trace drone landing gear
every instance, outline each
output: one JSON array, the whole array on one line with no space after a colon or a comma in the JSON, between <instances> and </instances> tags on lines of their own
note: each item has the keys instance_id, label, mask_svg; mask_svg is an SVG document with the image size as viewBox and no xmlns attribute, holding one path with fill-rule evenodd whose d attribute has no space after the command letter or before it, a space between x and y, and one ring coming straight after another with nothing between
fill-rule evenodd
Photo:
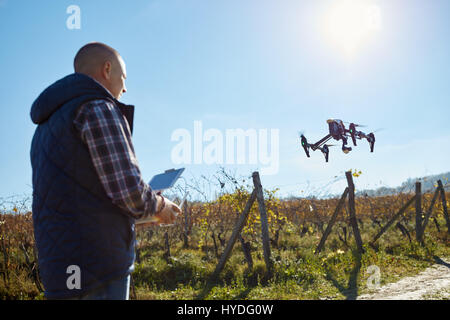
<instances>
[{"instance_id":1,"label":"drone landing gear","mask_svg":"<svg viewBox=\"0 0 450 320\"><path fill-rule=\"evenodd\" d=\"M310 157L309 150L309 145L307 141L306 136L305 138L303 134L301 136L301 141L302 147L303 147L308 158Z\"/></svg>"},{"instance_id":2,"label":"drone landing gear","mask_svg":"<svg viewBox=\"0 0 450 320\"><path fill-rule=\"evenodd\" d=\"M326 162L328 162L329 152L329 150L328 145L325 144L321 149L321 150L325 157Z\"/></svg>"},{"instance_id":3,"label":"drone landing gear","mask_svg":"<svg viewBox=\"0 0 450 320\"><path fill-rule=\"evenodd\" d=\"M356 125L353 123L351 123L349 129L350 134L353 142L354 146L357 146L356 139Z\"/></svg>"},{"instance_id":4,"label":"drone landing gear","mask_svg":"<svg viewBox=\"0 0 450 320\"><path fill-rule=\"evenodd\" d=\"M367 137L367 139L370 145L370 151L373 152L374 148L375 141L375 137L373 133L369 133Z\"/></svg>"}]
</instances>

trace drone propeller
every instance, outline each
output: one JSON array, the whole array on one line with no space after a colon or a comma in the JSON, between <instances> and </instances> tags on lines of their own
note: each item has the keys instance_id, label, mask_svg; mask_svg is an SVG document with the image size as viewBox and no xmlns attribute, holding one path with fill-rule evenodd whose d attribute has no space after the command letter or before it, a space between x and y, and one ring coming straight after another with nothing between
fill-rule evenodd
<instances>
[{"instance_id":1,"label":"drone propeller","mask_svg":"<svg viewBox=\"0 0 450 320\"><path fill-rule=\"evenodd\" d=\"M367 125L357 124L356 123L344 122L344 123L348 124L352 124L356 127L367 127Z\"/></svg>"},{"instance_id":2,"label":"drone propeller","mask_svg":"<svg viewBox=\"0 0 450 320\"><path fill-rule=\"evenodd\" d=\"M298 135L301 139L301 136L304 136L305 132L304 130L300 130L298 131Z\"/></svg>"}]
</instances>

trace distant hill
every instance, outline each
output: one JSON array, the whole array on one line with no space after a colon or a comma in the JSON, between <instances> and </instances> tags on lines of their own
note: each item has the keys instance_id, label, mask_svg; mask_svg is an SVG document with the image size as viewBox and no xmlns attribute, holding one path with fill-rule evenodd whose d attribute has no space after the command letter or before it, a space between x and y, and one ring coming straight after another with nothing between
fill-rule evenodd
<instances>
[{"instance_id":1,"label":"distant hill","mask_svg":"<svg viewBox=\"0 0 450 320\"><path fill-rule=\"evenodd\" d=\"M422 192L429 192L435 189L436 184L439 179L441 180L444 186L448 185L450 177L450 171L445 173L422 177L410 178L404 182L398 187L395 188L381 187L374 190L364 190L356 192L357 196L365 195L370 196L380 196L397 194L402 192L403 193L415 192L415 182L419 180L422 184Z\"/></svg>"}]
</instances>

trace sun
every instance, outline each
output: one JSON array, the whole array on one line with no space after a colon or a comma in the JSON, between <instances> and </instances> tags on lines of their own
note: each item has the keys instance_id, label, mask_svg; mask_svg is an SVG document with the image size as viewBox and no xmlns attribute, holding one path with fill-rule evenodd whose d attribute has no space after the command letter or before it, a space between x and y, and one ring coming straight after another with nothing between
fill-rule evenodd
<instances>
[{"instance_id":1,"label":"sun","mask_svg":"<svg viewBox=\"0 0 450 320\"><path fill-rule=\"evenodd\" d=\"M372 35L381 29L381 12L379 6L372 4L364 0L335 0L325 16L324 27L327 38L335 45L349 55L354 55L364 42Z\"/></svg>"}]
</instances>

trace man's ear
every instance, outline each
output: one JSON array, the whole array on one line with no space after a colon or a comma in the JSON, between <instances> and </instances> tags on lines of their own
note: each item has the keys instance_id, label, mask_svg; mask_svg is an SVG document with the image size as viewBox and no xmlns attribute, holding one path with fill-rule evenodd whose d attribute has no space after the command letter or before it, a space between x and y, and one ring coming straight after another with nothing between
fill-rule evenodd
<instances>
[{"instance_id":1,"label":"man's ear","mask_svg":"<svg viewBox=\"0 0 450 320\"><path fill-rule=\"evenodd\" d=\"M110 61L106 61L103 66L102 70L102 74L105 79L110 80L111 75L112 71L112 63Z\"/></svg>"}]
</instances>

